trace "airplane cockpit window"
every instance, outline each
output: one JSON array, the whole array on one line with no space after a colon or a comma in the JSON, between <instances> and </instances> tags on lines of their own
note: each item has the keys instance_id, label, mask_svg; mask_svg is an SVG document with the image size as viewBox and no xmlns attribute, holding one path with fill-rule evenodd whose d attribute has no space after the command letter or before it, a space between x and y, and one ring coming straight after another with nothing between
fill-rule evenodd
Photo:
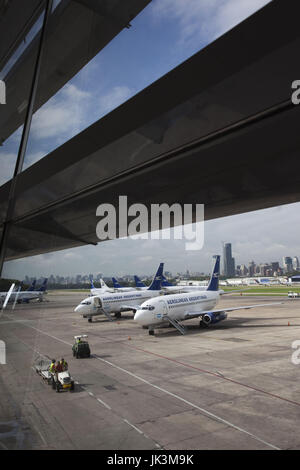
<instances>
[{"instance_id":1,"label":"airplane cockpit window","mask_svg":"<svg viewBox=\"0 0 300 470\"><path fill-rule=\"evenodd\" d=\"M142 310L154 310L155 307L151 305L146 306L142 307Z\"/></svg>"},{"instance_id":2,"label":"airplane cockpit window","mask_svg":"<svg viewBox=\"0 0 300 470\"><path fill-rule=\"evenodd\" d=\"M89 301L82 301L81 304L84 305L89 305L92 303Z\"/></svg>"}]
</instances>

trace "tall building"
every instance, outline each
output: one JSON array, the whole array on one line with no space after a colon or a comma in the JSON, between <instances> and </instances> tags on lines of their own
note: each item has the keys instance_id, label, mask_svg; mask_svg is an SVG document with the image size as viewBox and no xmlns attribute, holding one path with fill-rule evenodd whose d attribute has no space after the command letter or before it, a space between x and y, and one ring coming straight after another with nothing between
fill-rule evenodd
<instances>
[{"instance_id":1,"label":"tall building","mask_svg":"<svg viewBox=\"0 0 300 470\"><path fill-rule=\"evenodd\" d=\"M223 248L223 272L224 276L228 277L232 277L235 276L235 262L233 257L232 256L232 252L231 243L224 243Z\"/></svg>"},{"instance_id":2,"label":"tall building","mask_svg":"<svg viewBox=\"0 0 300 470\"><path fill-rule=\"evenodd\" d=\"M291 272L293 269L293 265L292 258L290 257L283 257L283 266L284 272Z\"/></svg>"},{"instance_id":3,"label":"tall building","mask_svg":"<svg viewBox=\"0 0 300 470\"><path fill-rule=\"evenodd\" d=\"M294 271L299 271L299 260L297 256L294 256L292 260L292 266Z\"/></svg>"},{"instance_id":4,"label":"tall building","mask_svg":"<svg viewBox=\"0 0 300 470\"><path fill-rule=\"evenodd\" d=\"M248 268L249 276L251 277L255 275L255 272L256 266L254 261L250 261L252 262L249 262Z\"/></svg>"}]
</instances>

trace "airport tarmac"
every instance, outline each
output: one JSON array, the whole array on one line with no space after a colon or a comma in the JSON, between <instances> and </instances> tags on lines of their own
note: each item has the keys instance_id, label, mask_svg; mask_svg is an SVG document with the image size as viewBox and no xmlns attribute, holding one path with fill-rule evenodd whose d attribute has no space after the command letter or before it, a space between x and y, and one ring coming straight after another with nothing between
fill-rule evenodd
<instances>
[{"instance_id":1,"label":"airport tarmac","mask_svg":"<svg viewBox=\"0 0 300 470\"><path fill-rule=\"evenodd\" d=\"M0 449L104 449L109 450L154 449L178 450L213 449L300 449L300 385L298 381L300 366L292 363L293 341L300 340L300 301L283 298L284 304L229 313L228 319L207 329L199 329L197 318L186 322L187 334L182 336L173 328L157 330L155 336L151 336L132 320L133 315L130 311L113 323L101 316L91 324L73 311L85 293L48 293L46 302L17 305L13 312L10 307L0 315L0 339L6 343L7 365L0 365ZM55 393L34 370L33 365L39 353L58 359L63 356L69 364L69 369L77 384L74 392ZM223 296L217 307L261 303L278 302L278 297L244 296ZM88 359L73 359L71 348L73 337L78 334L88 334L92 357Z\"/></svg>"}]
</instances>

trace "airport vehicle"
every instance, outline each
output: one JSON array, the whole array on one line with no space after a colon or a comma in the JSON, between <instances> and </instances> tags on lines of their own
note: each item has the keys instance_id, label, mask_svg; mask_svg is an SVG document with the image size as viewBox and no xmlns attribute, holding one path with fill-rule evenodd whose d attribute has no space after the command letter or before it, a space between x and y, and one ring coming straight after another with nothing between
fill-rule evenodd
<instances>
[{"instance_id":1,"label":"airport vehicle","mask_svg":"<svg viewBox=\"0 0 300 470\"><path fill-rule=\"evenodd\" d=\"M200 326L209 326L217 323L227 318L227 312L242 309L248 309L258 307L280 304L281 302L233 307L218 309L214 309L221 295L218 288L220 261L220 257L218 254L215 258L215 264L209 284L206 291L178 294L172 294L148 300L142 304L140 308L135 312L134 320L145 328L148 326L149 334L154 335L154 329L169 324L177 329L182 334L186 334L186 328L179 322L194 318L200 318Z\"/></svg>"},{"instance_id":2,"label":"airport vehicle","mask_svg":"<svg viewBox=\"0 0 300 470\"><path fill-rule=\"evenodd\" d=\"M34 367L36 372L43 378L43 380L47 381L48 384L51 384L52 380L52 376L50 372L49 373L49 368L51 364L51 360L46 358L40 358L36 363Z\"/></svg>"},{"instance_id":3,"label":"airport vehicle","mask_svg":"<svg viewBox=\"0 0 300 470\"><path fill-rule=\"evenodd\" d=\"M52 386L52 388L58 392L62 390L66 390L73 391L75 386L74 381L70 374L68 370L62 372L56 373L52 373L48 370L51 364L51 360L45 357L38 359L34 367L36 371L48 384Z\"/></svg>"},{"instance_id":4,"label":"airport vehicle","mask_svg":"<svg viewBox=\"0 0 300 470\"><path fill-rule=\"evenodd\" d=\"M57 391L55 392L60 392L61 390L65 390L74 391L75 385L74 381L70 374L68 370L62 372L51 374L51 380L52 388Z\"/></svg>"},{"instance_id":5,"label":"airport vehicle","mask_svg":"<svg viewBox=\"0 0 300 470\"><path fill-rule=\"evenodd\" d=\"M18 290L16 291L12 290L9 296L8 302L27 303L28 303L32 300L36 300L43 301L43 297L46 291L47 283L47 277L43 282L42 286L37 290L33 290L35 287L35 281L33 281L33 284L27 290L23 291ZM8 296L8 292L0 292L0 304L2 304Z\"/></svg>"},{"instance_id":6,"label":"airport vehicle","mask_svg":"<svg viewBox=\"0 0 300 470\"><path fill-rule=\"evenodd\" d=\"M288 297L291 298L298 298L300 297L299 293L291 291L288 292Z\"/></svg>"},{"instance_id":7,"label":"airport vehicle","mask_svg":"<svg viewBox=\"0 0 300 470\"><path fill-rule=\"evenodd\" d=\"M88 335L76 335L78 336L74 336L75 341L72 347L73 356L77 358L81 358L90 357L90 349L88 341L87 342Z\"/></svg>"},{"instance_id":8,"label":"airport vehicle","mask_svg":"<svg viewBox=\"0 0 300 470\"><path fill-rule=\"evenodd\" d=\"M94 316L105 315L111 322L113 319L111 315L113 312L118 319L121 315L121 312L130 310L135 311L139 309L142 303L146 300L161 294L161 283L164 263L160 263L159 267L150 286L145 290L136 290L126 293L108 293L101 295L92 296L84 299L75 309L74 311L80 313L85 318L91 323Z\"/></svg>"}]
</instances>

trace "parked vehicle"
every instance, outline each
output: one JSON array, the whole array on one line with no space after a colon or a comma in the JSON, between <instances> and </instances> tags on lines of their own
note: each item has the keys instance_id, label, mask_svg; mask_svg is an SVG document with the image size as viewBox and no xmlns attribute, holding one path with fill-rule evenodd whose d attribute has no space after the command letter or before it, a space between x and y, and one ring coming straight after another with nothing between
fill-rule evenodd
<instances>
[{"instance_id":1,"label":"parked vehicle","mask_svg":"<svg viewBox=\"0 0 300 470\"><path fill-rule=\"evenodd\" d=\"M87 340L88 336L86 335L79 335L74 337L75 341L72 347L73 356L77 358L83 358L90 357L90 349L89 344Z\"/></svg>"}]
</instances>

